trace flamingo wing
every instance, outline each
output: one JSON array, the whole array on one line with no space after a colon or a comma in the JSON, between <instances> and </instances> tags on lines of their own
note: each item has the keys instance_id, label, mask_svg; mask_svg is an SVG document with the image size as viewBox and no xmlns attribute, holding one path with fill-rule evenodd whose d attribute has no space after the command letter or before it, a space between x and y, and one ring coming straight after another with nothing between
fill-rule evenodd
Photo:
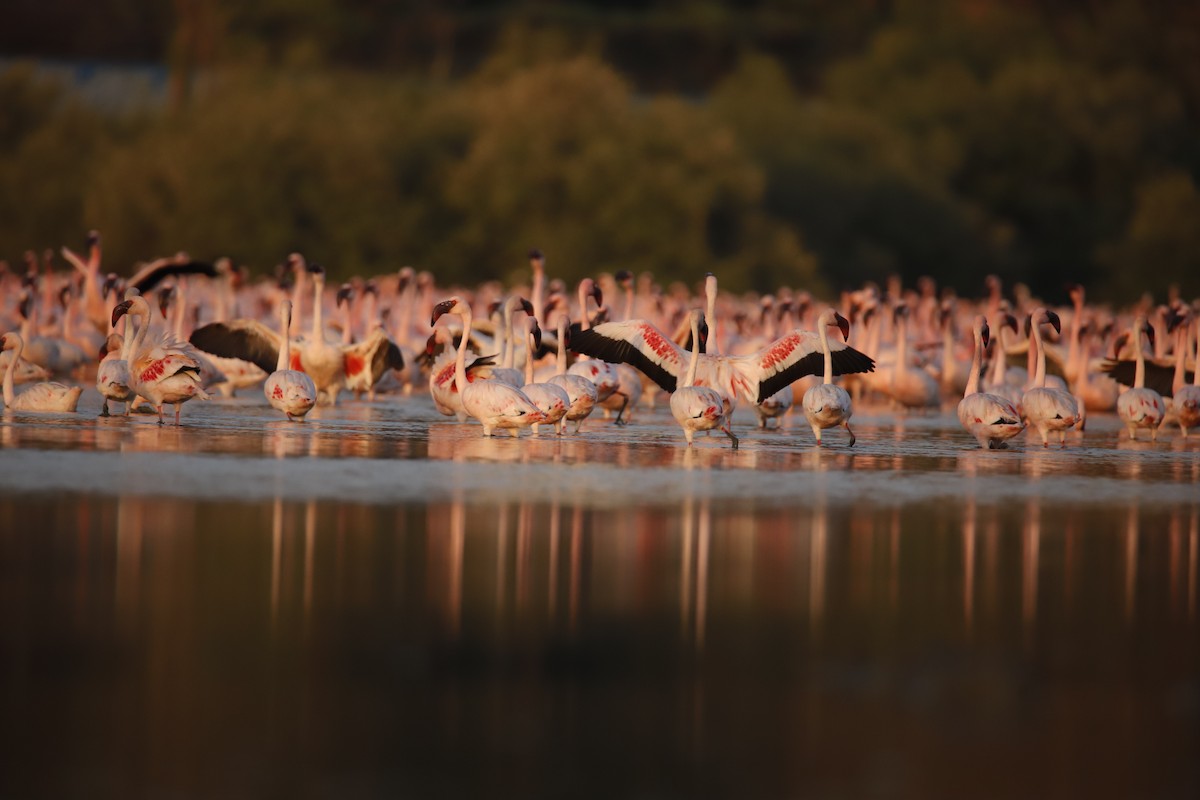
<instances>
[{"instance_id":1,"label":"flamingo wing","mask_svg":"<svg viewBox=\"0 0 1200 800\"><path fill-rule=\"evenodd\" d=\"M612 363L626 363L638 369L669 394L675 391L678 379L685 372L688 354L668 336L646 320L627 320L629 321L603 323L587 330L581 330L578 324L572 324L568 341L571 350Z\"/></svg>"},{"instance_id":2,"label":"flamingo wing","mask_svg":"<svg viewBox=\"0 0 1200 800\"><path fill-rule=\"evenodd\" d=\"M215 322L196 328L188 340L201 351L225 358L236 358L253 363L269 374L275 371L277 365L279 349L282 345L282 339L279 334L256 320L248 319L238 319L225 322Z\"/></svg>"},{"instance_id":3,"label":"flamingo wing","mask_svg":"<svg viewBox=\"0 0 1200 800\"><path fill-rule=\"evenodd\" d=\"M166 258L152 262L135 274L128 282L128 286L138 289L140 293L144 295L168 277L180 275L203 275L209 277L218 277L220 273L213 263L182 259Z\"/></svg>"},{"instance_id":4,"label":"flamingo wing","mask_svg":"<svg viewBox=\"0 0 1200 800\"><path fill-rule=\"evenodd\" d=\"M754 402L760 403L799 378L810 375L822 375L824 370L824 358L818 333L796 330L782 337L756 353L729 358L730 364L747 379L751 387L758 386ZM834 375L874 372L875 360L845 343L829 342Z\"/></svg>"},{"instance_id":5,"label":"flamingo wing","mask_svg":"<svg viewBox=\"0 0 1200 800\"><path fill-rule=\"evenodd\" d=\"M1172 397L1174 392L1173 384L1174 374L1174 367L1158 364L1147 359L1145 363L1145 387L1153 389L1164 397ZM1107 360L1101 366L1100 371L1106 373L1118 383L1132 387L1135 381L1136 360ZM1189 384L1193 382L1193 373L1185 370L1184 383Z\"/></svg>"}]
</instances>

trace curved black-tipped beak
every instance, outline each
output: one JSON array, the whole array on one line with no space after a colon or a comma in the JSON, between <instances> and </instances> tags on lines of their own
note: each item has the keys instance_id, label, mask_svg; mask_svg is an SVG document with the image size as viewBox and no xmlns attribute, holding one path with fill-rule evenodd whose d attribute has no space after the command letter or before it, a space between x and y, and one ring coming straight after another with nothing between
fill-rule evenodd
<instances>
[{"instance_id":1,"label":"curved black-tipped beak","mask_svg":"<svg viewBox=\"0 0 1200 800\"><path fill-rule=\"evenodd\" d=\"M631 271L625 269L621 269L614 274L614 280L621 284L626 284L631 283L634 277Z\"/></svg>"},{"instance_id":2,"label":"curved black-tipped beak","mask_svg":"<svg viewBox=\"0 0 1200 800\"><path fill-rule=\"evenodd\" d=\"M1057 334L1061 334L1061 320L1059 316L1056 312L1047 309L1046 314L1049 322L1052 326Z\"/></svg>"},{"instance_id":3,"label":"curved black-tipped beak","mask_svg":"<svg viewBox=\"0 0 1200 800\"><path fill-rule=\"evenodd\" d=\"M1146 335L1152 349L1155 345L1156 339L1154 328L1147 322L1143 327L1143 331Z\"/></svg>"},{"instance_id":4,"label":"curved black-tipped beak","mask_svg":"<svg viewBox=\"0 0 1200 800\"><path fill-rule=\"evenodd\" d=\"M435 325L438 319L453 308L455 304L455 300L447 300L439 303L433 309L430 325L431 327Z\"/></svg>"},{"instance_id":5,"label":"curved black-tipped beak","mask_svg":"<svg viewBox=\"0 0 1200 800\"><path fill-rule=\"evenodd\" d=\"M531 302L524 298L520 298L520 307L526 314L530 316L534 316L534 308Z\"/></svg>"},{"instance_id":6,"label":"curved black-tipped beak","mask_svg":"<svg viewBox=\"0 0 1200 800\"><path fill-rule=\"evenodd\" d=\"M350 284L346 283L340 287L336 295L336 305L340 306L344 303L348 303L354 298L354 289Z\"/></svg>"},{"instance_id":7,"label":"curved black-tipped beak","mask_svg":"<svg viewBox=\"0 0 1200 800\"><path fill-rule=\"evenodd\" d=\"M849 321L839 313L835 312L834 321L842 334L844 341L848 341L850 326Z\"/></svg>"},{"instance_id":8,"label":"curved black-tipped beak","mask_svg":"<svg viewBox=\"0 0 1200 800\"><path fill-rule=\"evenodd\" d=\"M1002 318L1002 326L1010 328L1015 333L1019 332L1019 325L1015 316L1010 313L1005 313Z\"/></svg>"},{"instance_id":9,"label":"curved black-tipped beak","mask_svg":"<svg viewBox=\"0 0 1200 800\"><path fill-rule=\"evenodd\" d=\"M990 346L990 328L985 322L981 329L981 338L982 344L985 349Z\"/></svg>"},{"instance_id":10,"label":"curved black-tipped beak","mask_svg":"<svg viewBox=\"0 0 1200 800\"><path fill-rule=\"evenodd\" d=\"M324 267L319 264L313 263L307 264L307 272L315 276L320 275L324 276L325 272Z\"/></svg>"},{"instance_id":11,"label":"curved black-tipped beak","mask_svg":"<svg viewBox=\"0 0 1200 800\"><path fill-rule=\"evenodd\" d=\"M111 317L111 323L114 328L121 316L123 316L128 313L132 305L132 301L126 300L114 307Z\"/></svg>"},{"instance_id":12,"label":"curved black-tipped beak","mask_svg":"<svg viewBox=\"0 0 1200 800\"><path fill-rule=\"evenodd\" d=\"M528 251L528 259L533 262L536 262L539 267L544 260L544 255L540 249L534 248Z\"/></svg>"},{"instance_id":13,"label":"curved black-tipped beak","mask_svg":"<svg viewBox=\"0 0 1200 800\"><path fill-rule=\"evenodd\" d=\"M363 288L364 294L369 294L378 297L379 295L379 287L375 281L371 280L366 283Z\"/></svg>"},{"instance_id":14,"label":"curved black-tipped beak","mask_svg":"<svg viewBox=\"0 0 1200 800\"><path fill-rule=\"evenodd\" d=\"M593 282L592 286L591 295L594 299L598 307L603 307L603 296L601 288L597 283Z\"/></svg>"},{"instance_id":15,"label":"curved black-tipped beak","mask_svg":"<svg viewBox=\"0 0 1200 800\"><path fill-rule=\"evenodd\" d=\"M540 349L542 345L542 328L535 323L531 327L530 332L533 338L533 345L535 351Z\"/></svg>"},{"instance_id":16,"label":"curved black-tipped beak","mask_svg":"<svg viewBox=\"0 0 1200 800\"><path fill-rule=\"evenodd\" d=\"M1188 315L1185 313L1181 313L1171 308L1166 315L1167 329L1168 333L1174 333L1177 328L1188 320Z\"/></svg>"}]
</instances>

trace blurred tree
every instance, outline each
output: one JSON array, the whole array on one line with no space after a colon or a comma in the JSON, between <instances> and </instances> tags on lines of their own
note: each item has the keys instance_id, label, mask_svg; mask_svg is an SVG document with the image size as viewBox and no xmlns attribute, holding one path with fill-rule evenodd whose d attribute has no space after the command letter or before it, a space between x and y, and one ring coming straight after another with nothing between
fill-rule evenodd
<instances>
[{"instance_id":1,"label":"blurred tree","mask_svg":"<svg viewBox=\"0 0 1200 800\"><path fill-rule=\"evenodd\" d=\"M1100 259L1107 269L1106 280L1099 295L1121 305L1136 302L1144 291L1153 290L1159 301L1166 301L1166 289L1174 284L1185 298L1200 297L1200 215L1200 193L1192 176L1178 171L1171 171L1147 180L1138 187L1134 212L1121 239L1100 249Z\"/></svg>"}]
</instances>

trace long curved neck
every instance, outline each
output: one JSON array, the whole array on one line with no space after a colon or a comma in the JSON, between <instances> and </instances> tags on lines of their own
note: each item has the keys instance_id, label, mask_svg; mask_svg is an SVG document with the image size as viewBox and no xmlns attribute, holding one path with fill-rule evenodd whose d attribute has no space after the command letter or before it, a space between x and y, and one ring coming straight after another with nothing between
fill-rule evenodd
<instances>
[{"instance_id":1,"label":"long curved neck","mask_svg":"<svg viewBox=\"0 0 1200 800\"><path fill-rule=\"evenodd\" d=\"M3 399L6 407L10 407L14 404L15 395L13 374L17 362L22 354L23 348L23 340L13 351L11 356L5 369L2 386Z\"/></svg>"},{"instance_id":2,"label":"long curved neck","mask_svg":"<svg viewBox=\"0 0 1200 800\"><path fill-rule=\"evenodd\" d=\"M525 375L525 384L534 384L534 372L533 368L534 358L534 350L533 333L531 329L525 334L526 355L524 371Z\"/></svg>"},{"instance_id":3,"label":"long curved neck","mask_svg":"<svg viewBox=\"0 0 1200 800\"><path fill-rule=\"evenodd\" d=\"M832 357L828 339L828 321L822 316L818 321L818 333L823 353L824 364L823 381L824 384L829 384L833 382Z\"/></svg>"},{"instance_id":4,"label":"long curved neck","mask_svg":"<svg viewBox=\"0 0 1200 800\"><path fill-rule=\"evenodd\" d=\"M281 327L282 341L277 359L276 370L283 370L288 368L290 364L290 336L289 332L290 328L292 314L290 305L285 304L281 313Z\"/></svg>"},{"instance_id":5,"label":"long curved neck","mask_svg":"<svg viewBox=\"0 0 1200 800\"><path fill-rule=\"evenodd\" d=\"M1034 387L1045 387L1045 354L1039 324L1035 322L1031 327L1031 347L1036 345L1036 364L1033 382Z\"/></svg>"},{"instance_id":6,"label":"long curved neck","mask_svg":"<svg viewBox=\"0 0 1200 800\"><path fill-rule=\"evenodd\" d=\"M293 287L292 298L293 307L296 311L296 315L302 317L302 311L304 299L304 293L307 288L307 270L303 267L296 268L296 279Z\"/></svg>"},{"instance_id":7,"label":"long curved neck","mask_svg":"<svg viewBox=\"0 0 1200 800\"><path fill-rule=\"evenodd\" d=\"M537 321L540 327L544 327L545 323L543 307L544 299L544 291L545 275L543 267L535 265L533 269L532 303L534 308L534 317Z\"/></svg>"},{"instance_id":8,"label":"long curved neck","mask_svg":"<svg viewBox=\"0 0 1200 800\"><path fill-rule=\"evenodd\" d=\"M314 279L314 283L311 336L314 342L324 342L322 297L323 293L323 281L318 279Z\"/></svg>"},{"instance_id":9,"label":"long curved neck","mask_svg":"<svg viewBox=\"0 0 1200 800\"><path fill-rule=\"evenodd\" d=\"M1177 390L1185 384L1185 363L1190 335L1190 327L1186 325L1180 325L1176 337L1174 373L1172 382L1173 390Z\"/></svg>"},{"instance_id":10,"label":"long curved neck","mask_svg":"<svg viewBox=\"0 0 1200 800\"><path fill-rule=\"evenodd\" d=\"M625 290L625 298L624 319L628 320L633 318L634 310L634 292L632 288L627 287Z\"/></svg>"},{"instance_id":11,"label":"long curved neck","mask_svg":"<svg viewBox=\"0 0 1200 800\"><path fill-rule=\"evenodd\" d=\"M184 341L183 331L184 323L184 318L186 311L186 295L182 281L177 285L176 298L176 305L174 310L173 331L177 340Z\"/></svg>"},{"instance_id":12,"label":"long curved neck","mask_svg":"<svg viewBox=\"0 0 1200 800\"><path fill-rule=\"evenodd\" d=\"M955 365L953 353L954 349L953 321L948 319L944 325L942 345L943 351L942 355L941 376L944 383L948 383L952 379L954 371ZM978 343L976 346L976 352L978 352Z\"/></svg>"},{"instance_id":13,"label":"long curved neck","mask_svg":"<svg viewBox=\"0 0 1200 800\"><path fill-rule=\"evenodd\" d=\"M709 338L706 349L707 354L715 356L720 354L718 331L718 325L715 306L716 296L716 291L708 291L706 301L706 320L709 326Z\"/></svg>"},{"instance_id":14,"label":"long curved neck","mask_svg":"<svg viewBox=\"0 0 1200 800\"><path fill-rule=\"evenodd\" d=\"M1145 360L1142 345L1142 331L1140 325L1136 325L1133 334L1134 350L1136 365L1135 371L1134 388L1143 388L1145 385Z\"/></svg>"},{"instance_id":15,"label":"long curved neck","mask_svg":"<svg viewBox=\"0 0 1200 800\"><path fill-rule=\"evenodd\" d=\"M343 324L342 337L342 344L347 345L353 343L353 321L350 301L348 300L342 304L342 320Z\"/></svg>"},{"instance_id":16,"label":"long curved neck","mask_svg":"<svg viewBox=\"0 0 1200 800\"><path fill-rule=\"evenodd\" d=\"M1073 369L1079 369L1079 360L1078 355L1081 349L1080 344L1080 333L1082 325L1082 303L1076 300L1070 328L1070 338L1069 349L1067 357L1067 363L1071 365Z\"/></svg>"},{"instance_id":17,"label":"long curved neck","mask_svg":"<svg viewBox=\"0 0 1200 800\"><path fill-rule=\"evenodd\" d=\"M463 330L456 356L455 371L457 389L460 393L464 391L468 383L466 373L465 360L470 334L472 319L470 307L463 303L464 310L460 313L463 323Z\"/></svg>"},{"instance_id":18,"label":"long curved neck","mask_svg":"<svg viewBox=\"0 0 1200 800\"><path fill-rule=\"evenodd\" d=\"M976 324L974 331L974 346L970 370L964 393L964 397L977 393L979 388L979 375L981 367L983 346L982 329Z\"/></svg>"},{"instance_id":19,"label":"long curved neck","mask_svg":"<svg viewBox=\"0 0 1200 800\"><path fill-rule=\"evenodd\" d=\"M581 283L578 289L578 299L580 307L581 321L581 330L590 330L590 323L587 306L588 306L587 300L588 294L585 289L585 285Z\"/></svg>"},{"instance_id":20,"label":"long curved neck","mask_svg":"<svg viewBox=\"0 0 1200 800\"><path fill-rule=\"evenodd\" d=\"M1077 347L1077 353L1075 367L1075 390L1076 394L1080 394L1090 384L1089 368L1088 347L1084 339L1086 334L1081 330L1079 333L1079 341Z\"/></svg>"},{"instance_id":21,"label":"long curved neck","mask_svg":"<svg viewBox=\"0 0 1200 800\"><path fill-rule=\"evenodd\" d=\"M503 350L502 367L506 369L512 369L515 361L515 337L512 328L512 307L506 302L503 309L503 326L502 330L503 340Z\"/></svg>"},{"instance_id":22,"label":"long curved neck","mask_svg":"<svg viewBox=\"0 0 1200 800\"><path fill-rule=\"evenodd\" d=\"M1005 331L1002 326L998 331L995 346L995 351L993 357L991 380L992 386L1000 386L1004 381L1004 375L1006 368L1006 360L1007 356L1004 342L1005 336Z\"/></svg>"},{"instance_id":23,"label":"long curved neck","mask_svg":"<svg viewBox=\"0 0 1200 800\"><path fill-rule=\"evenodd\" d=\"M681 387L689 387L694 385L699 359L699 329L698 320L694 318L691 323L692 344L691 355L687 372Z\"/></svg>"},{"instance_id":24,"label":"long curved neck","mask_svg":"<svg viewBox=\"0 0 1200 800\"><path fill-rule=\"evenodd\" d=\"M565 375L567 370L566 347L565 343L567 330L565 319L560 317L557 329L558 347L557 351L556 372L557 375Z\"/></svg>"}]
</instances>

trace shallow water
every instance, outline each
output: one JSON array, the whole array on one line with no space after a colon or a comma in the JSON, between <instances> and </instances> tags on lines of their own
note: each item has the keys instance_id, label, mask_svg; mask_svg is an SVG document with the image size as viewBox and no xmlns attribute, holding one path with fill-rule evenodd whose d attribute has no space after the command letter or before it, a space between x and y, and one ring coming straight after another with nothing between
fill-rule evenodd
<instances>
[{"instance_id":1,"label":"shallow water","mask_svg":"<svg viewBox=\"0 0 1200 800\"><path fill-rule=\"evenodd\" d=\"M317 410L305 424L286 423L254 398L185 405L180 429L148 417L95 419L100 401L86 393L79 415L0 417L0 671L5 762L0 797L347 797L510 796L685 797L1194 797L1200 794L1200 656L1197 561L1200 550L1200 440L1164 430L1160 443L1124 441L1114 418L1096 418L1062 450L1021 438L1009 452L981 451L949 414L911 417L859 410L854 447L836 430L820 450L797 419L785 431L754 432L751 414L739 415L739 451L718 434L689 449L663 406L624 428L589 421L580 437L491 439L436 414L425 396Z\"/></svg>"}]
</instances>

